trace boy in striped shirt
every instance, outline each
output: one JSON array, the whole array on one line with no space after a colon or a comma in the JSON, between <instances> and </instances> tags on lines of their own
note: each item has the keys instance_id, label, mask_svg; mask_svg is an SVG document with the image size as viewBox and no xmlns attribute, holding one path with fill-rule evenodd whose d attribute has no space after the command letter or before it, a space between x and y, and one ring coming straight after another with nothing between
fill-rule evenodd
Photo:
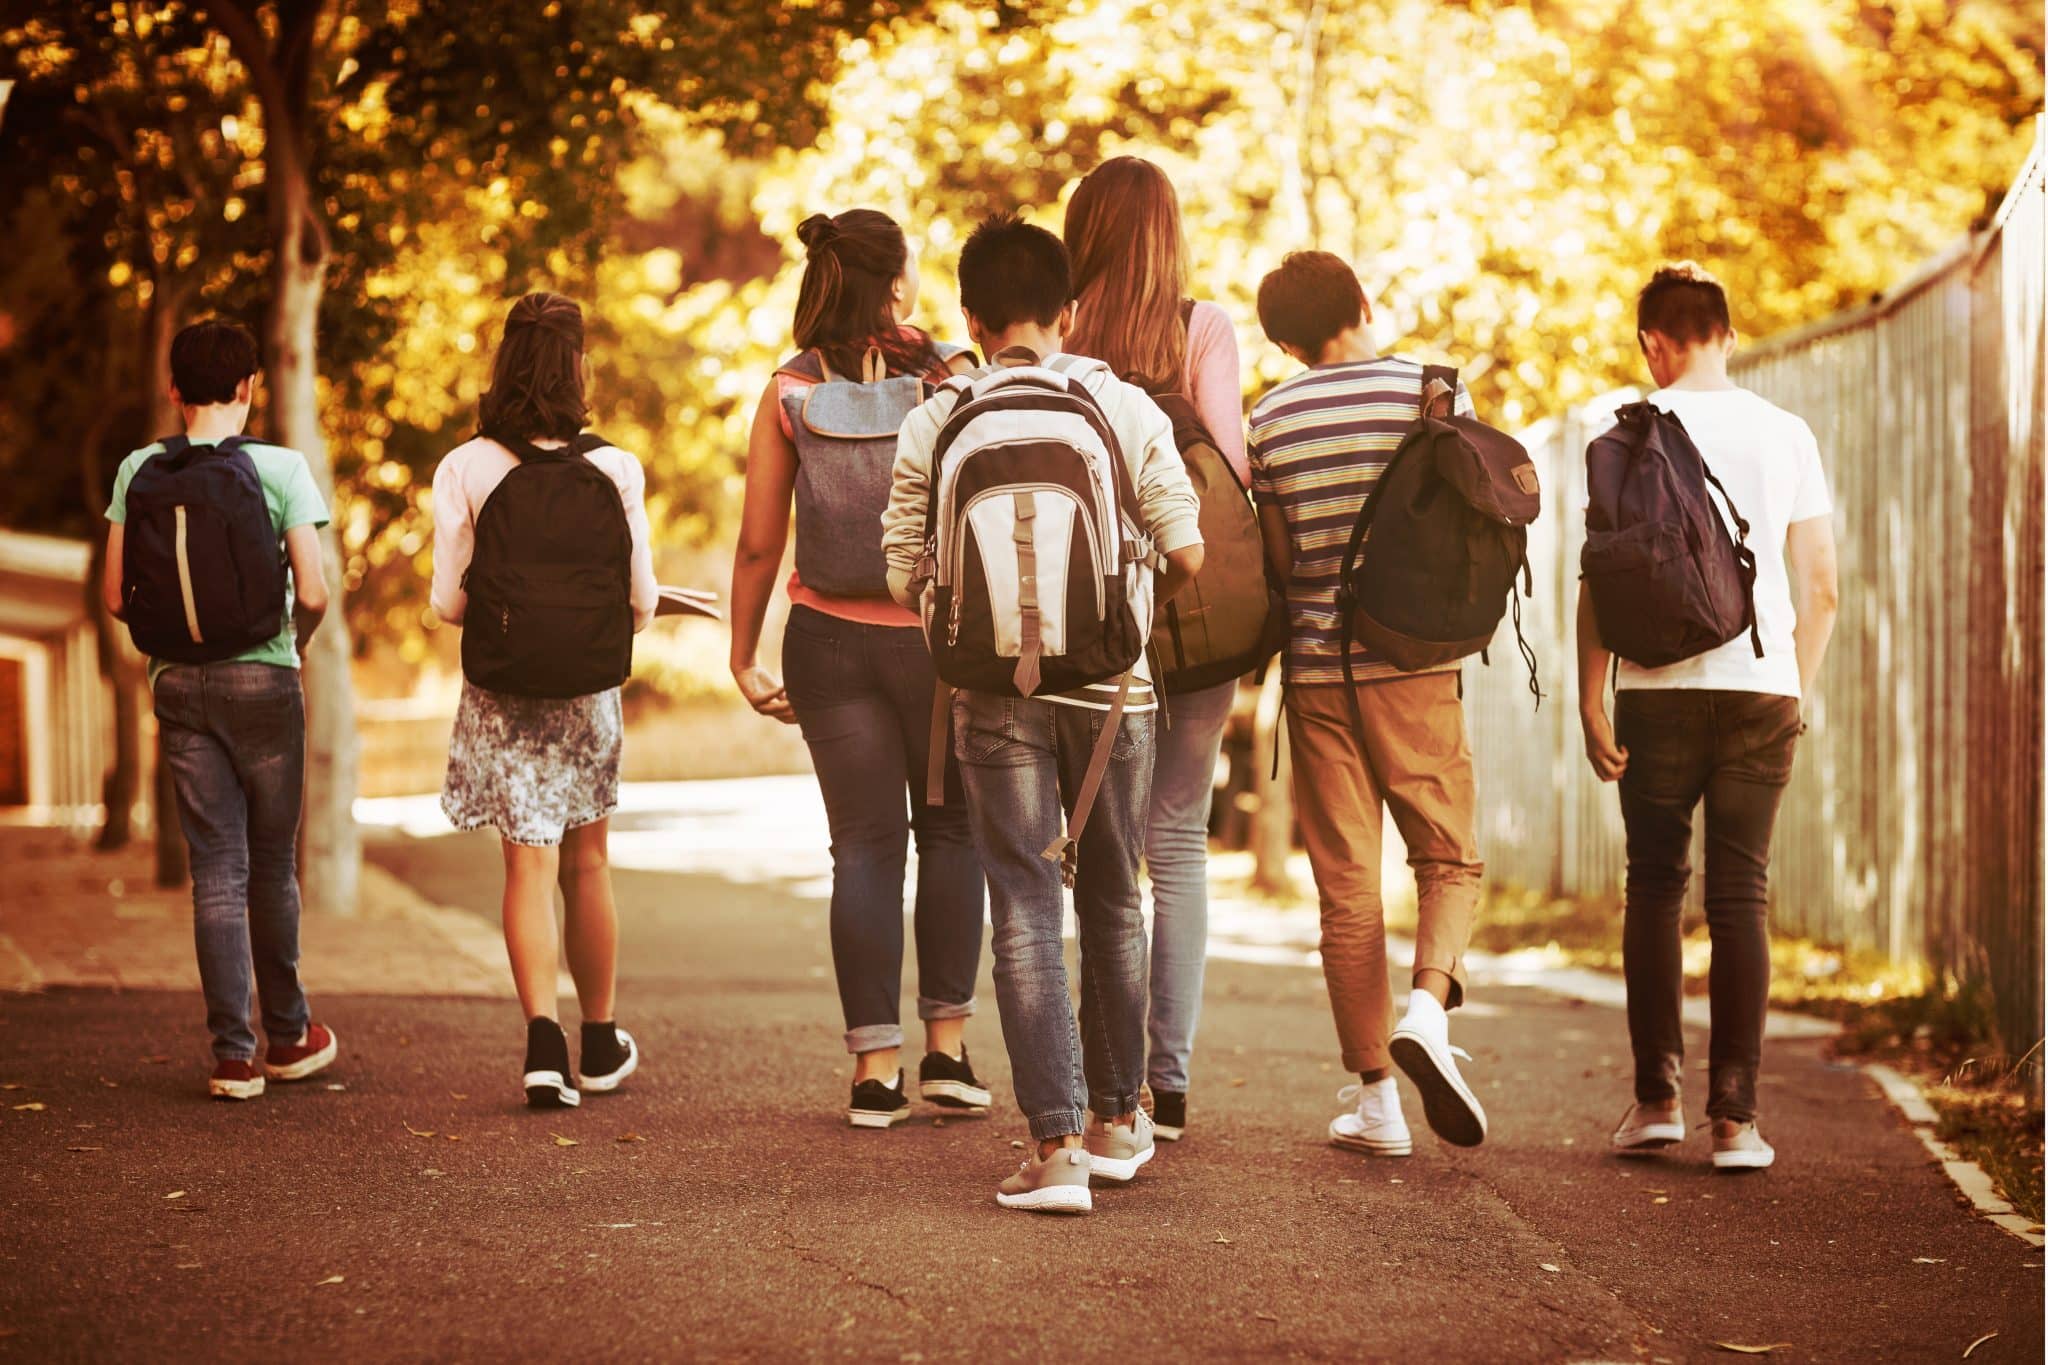
<instances>
[{"instance_id":1,"label":"boy in striped shirt","mask_svg":"<svg viewBox=\"0 0 2048 1365\"><path fill-rule=\"evenodd\" d=\"M1296 252L1262 280L1257 300L1267 338L1310 368L1272 389L1253 407L1248 452L1268 563L1286 587L1291 630L1284 665L1296 809L1320 897L1323 963L1345 1067L1360 1078L1339 1097L1356 1105L1328 1127L1332 1144L1374 1155L1405 1156L1413 1149L1391 1069L1398 1064L1420 1089L1430 1125L1443 1139L1466 1147L1484 1141L1486 1116L1453 1060L1446 1012L1464 999L1464 960L1484 872L1476 848L1474 774L1464 723L1460 664L1405 674L1355 641L1350 644L1357 705L1347 696L1338 590L1345 545L1363 504L1419 413L1423 365L1378 353L1371 338L1371 308L1349 264L1327 252ZM1419 910L1412 984L1404 1017L1396 1027L1389 981L1380 879L1383 811L1390 807L1418 881ZM1470 415L1470 397L1460 384L1455 410Z\"/></svg>"}]
</instances>

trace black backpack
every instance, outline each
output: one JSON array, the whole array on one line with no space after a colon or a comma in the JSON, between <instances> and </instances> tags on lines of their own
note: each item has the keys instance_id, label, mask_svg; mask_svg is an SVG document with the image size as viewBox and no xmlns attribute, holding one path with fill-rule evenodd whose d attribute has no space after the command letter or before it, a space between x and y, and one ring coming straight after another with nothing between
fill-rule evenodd
<instances>
[{"instance_id":1,"label":"black backpack","mask_svg":"<svg viewBox=\"0 0 2048 1365\"><path fill-rule=\"evenodd\" d=\"M1749 632L1757 658L1764 656L1754 607L1755 554L1745 545L1749 527L1707 465L1678 417L1645 401L1620 408L1613 428L1590 443L1586 452L1589 499L1581 565L1603 644L1615 654L1643 667L1660 667L1701 654ZM1708 485L1720 494L1737 529L1734 537L1710 500Z\"/></svg>"},{"instance_id":2,"label":"black backpack","mask_svg":"<svg viewBox=\"0 0 2048 1365\"><path fill-rule=\"evenodd\" d=\"M1525 529L1541 509L1536 469L1521 443L1473 418L1453 415L1458 371L1434 365L1423 370L1421 413L1377 481L1358 515L1344 556L1338 593L1345 681L1355 687L1350 645L1356 639L1404 672L1418 671L1485 651L1511 604L1519 649L1529 671L1531 692L1541 699L1533 653L1521 635L1516 579L1532 594Z\"/></svg>"},{"instance_id":3,"label":"black backpack","mask_svg":"<svg viewBox=\"0 0 2048 1365\"><path fill-rule=\"evenodd\" d=\"M594 433L584 433L560 450L541 449L519 439L493 435L520 461L489 495L476 517L474 554L462 581L468 596L461 651L464 674L473 685L492 692L540 698L574 698L618 687L630 673L634 622L631 604L631 537L618 485L584 456L611 443Z\"/></svg>"},{"instance_id":4,"label":"black backpack","mask_svg":"<svg viewBox=\"0 0 2048 1365\"><path fill-rule=\"evenodd\" d=\"M193 444L183 435L166 438L164 451L141 462L126 491L122 576L123 615L137 650L154 658L184 665L225 661L274 639L283 628L287 590L286 557L245 437L231 437L214 444Z\"/></svg>"}]
</instances>

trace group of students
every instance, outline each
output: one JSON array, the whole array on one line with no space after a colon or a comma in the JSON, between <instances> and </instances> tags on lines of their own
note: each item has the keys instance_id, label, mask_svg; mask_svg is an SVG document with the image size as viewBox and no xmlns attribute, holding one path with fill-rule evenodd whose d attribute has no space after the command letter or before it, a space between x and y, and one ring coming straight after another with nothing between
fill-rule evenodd
<instances>
[{"instance_id":1,"label":"group of students","mask_svg":"<svg viewBox=\"0 0 2048 1365\"><path fill-rule=\"evenodd\" d=\"M764 387L753 420L730 605L732 676L756 712L802 729L828 814L833 868L830 927L856 1128L888 1129L910 1113L900 1016L906 860L914 841L919 1098L946 1111L985 1111L992 1100L965 1047L988 914L997 1001L1018 1104L1035 1144L996 1194L1006 1208L1087 1212L1092 1177L1124 1181L1185 1132L1207 936L1207 833L1218 758L1240 676L1281 653L1296 810L1322 904L1322 960L1348 1084L1328 1141L1376 1157L1413 1151L1394 1070L1406 1073L1443 1141L1479 1145L1488 1123L1448 1034L1483 884L1461 666L1487 639L1444 641L1372 608L1364 570L1464 621L1495 566L1512 582L1539 490L1520 447L1477 421L1457 375L1376 349L1371 305L1350 265L1322 251L1290 254L1256 293L1265 336L1305 368L1243 409L1235 327L1192 283L1174 187L1152 162L1121 156L1094 169L1071 193L1062 236L1003 213L970 233L956 270L970 352L917 328L918 261L899 224L869 208L807 218L791 355ZM1619 787L1628 840L1626 963L1636 1094L1611 1143L1630 1156L1681 1143L1680 921L1695 808L1705 800L1713 1029L1707 1104L1717 1168L1768 1166L1754 1097L1769 971L1764 894L1771 827L1836 608L1828 486L1806 424L1728 380L1734 335L1723 289L1695 266L1661 269L1638 298L1637 333L1657 388L1589 449L1588 541L1578 622L1581 713L1590 763ZM451 822L503 836L505 937L528 1033L522 1085L537 1108L616 1088L639 1064L637 1044L614 1021L616 922L605 850L623 739L618 685L658 604L638 460L590 433L580 309L539 293L510 310L475 437L446 456L434 478L433 608L463 631L464 680L442 801ZM296 453L243 439L257 354L241 328L208 321L177 337L171 367L187 434L134 453L114 488L106 593L146 653L193 864L200 959L222 1097L242 1099L331 1063L337 1046L298 989L292 852L304 727L294 664L325 605L316 529L328 515ZM233 496L261 508L279 570L236 634L188 565L234 517ZM1380 887L1385 812L1407 846L1420 897L1411 985L1396 1019ZM1453 584L1426 553L1388 562L1402 528L1449 516L1467 556ZM577 1062L557 1018L555 886L583 1024ZM760 640L795 525L780 676L762 662ZM1079 1019L1062 945L1070 893L1080 942ZM253 984L270 1047L260 1070L248 1022Z\"/></svg>"}]
</instances>

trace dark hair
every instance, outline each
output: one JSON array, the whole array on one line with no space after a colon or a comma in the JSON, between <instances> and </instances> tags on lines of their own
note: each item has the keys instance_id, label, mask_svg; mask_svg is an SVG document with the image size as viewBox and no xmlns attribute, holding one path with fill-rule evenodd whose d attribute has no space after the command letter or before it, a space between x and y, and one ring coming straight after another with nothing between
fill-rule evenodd
<instances>
[{"instance_id":1,"label":"dark hair","mask_svg":"<svg viewBox=\"0 0 2048 1365\"><path fill-rule=\"evenodd\" d=\"M537 291L520 298L509 312L495 358L490 385L478 404L482 434L526 441L539 437L569 440L581 432L590 420L585 395L583 313L577 304L562 295Z\"/></svg>"},{"instance_id":2,"label":"dark hair","mask_svg":"<svg viewBox=\"0 0 2048 1365\"><path fill-rule=\"evenodd\" d=\"M892 372L921 375L937 367L940 359L928 335L899 326L893 308L892 284L903 272L910 256L904 231L891 217L877 210L858 207L835 216L814 214L799 225L798 236L808 254L799 290L792 332L799 348L818 350L831 370L842 376L860 376L862 358L869 347L879 347Z\"/></svg>"},{"instance_id":3,"label":"dark hair","mask_svg":"<svg viewBox=\"0 0 2048 1365\"><path fill-rule=\"evenodd\" d=\"M1704 269L1690 260L1665 266L1657 270L1638 296L1637 332L1656 332L1683 346L1692 346L1728 335L1733 331L1726 294L1722 286Z\"/></svg>"},{"instance_id":4,"label":"dark hair","mask_svg":"<svg viewBox=\"0 0 2048 1365\"><path fill-rule=\"evenodd\" d=\"M1188 290L1187 251L1175 189L1162 169L1140 157L1118 156L1102 163L1078 183L1067 204L1063 235L1071 257L1076 312L1065 346L1074 353L1102 359L1125 380L1162 391L1178 390L1185 384L1187 333L1181 310Z\"/></svg>"},{"instance_id":5,"label":"dark hair","mask_svg":"<svg viewBox=\"0 0 2048 1365\"><path fill-rule=\"evenodd\" d=\"M202 406L232 402L239 384L259 371L259 345L250 331L238 323L220 319L209 319L183 327L174 338L170 350L171 379L184 405Z\"/></svg>"},{"instance_id":6,"label":"dark hair","mask_svg":"<svg viewBox=\"0 0 2048 1365\"><path fill-rule=\"evenodd\" d=\"M987 218L971 233L962 249L958 268L962 308L984 328L998 333L1026 320L1047 327L1055 323L1072 296L1069 257L1059 237L1045 229L1025 222L1014 213L1000 213Z\"/></svg>"},{"instance_id":7,"label":"dark hair","mask_svg":"<svg viewBox=\"0 0 2048 1365\"><path fill-rule=\"evenodd\" d=\"M1323 251L1296 251L1285 256L1280 266L1263 277L1257 293L1257 310L1263 330L1271 341L1291 347L1314 362L1333 338L1362 322L1366 300L1353 268L1339 256Z\"/></svg>"}]
</instances>

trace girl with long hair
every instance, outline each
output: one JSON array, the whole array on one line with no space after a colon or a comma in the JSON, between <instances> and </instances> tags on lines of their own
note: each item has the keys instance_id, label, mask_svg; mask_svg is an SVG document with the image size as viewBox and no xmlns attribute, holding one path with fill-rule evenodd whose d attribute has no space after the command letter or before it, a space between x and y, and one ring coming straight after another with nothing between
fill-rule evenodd
<instances>
[{"instance_id":1,"label":"girl with long hair","mask_svg":"<svg viewBox=\"0 0 2048 1365\"><path fill-rule=\"evenodd\" d=\"M926 1032L919 1091L928 1102L955 1109L985 1109L990 1096L971 1068L964 1044L964 1019L973 1012L986 888L967 822L956 762L949 749L943 759L945 801L936 807L925 800L936 678L917 617L885 596L824 592L791 574L782 661L787 683L759 662L762 627L789 538L800 470L792 410L820 383L908 376L938 384L972 358L909 325L919 288L917 266L901 228L881 211L856 209L806 218L797 231L807 255L792 327L798 352L777 371L761 395L750 436L742 524L733 572L731 668L738 688L758 713L802 728L826 804L832 847L831 940L848 1050L855 1057L849 1123L887 1129L910 1112L900 1064L904 881L909 842L918 848L914 915L919 1014ZM800 520L798 555L880 556L880 505L866 515Z\"/></svg>"},{"instance_id":2,"label":"girl with long hair","mask_svg":"<svg viewBox=\"0 0 2048 1365\"><path fill-rule=\"evenodd\" d=\"M614 1021L617 927L608 857L608 818L616 807L623 732L619 686L569 698L487 690L466 678L450 743L442 807L458 830L494 826L501 835L504 868L503 929L517 994L528 1021L524 1083L528 1104L539 1109L576 1106L583 1092L613 1091L640 1064L637 1044ZM443 621L462 626L469 606L478 517L509 474L526 462L580 457L616 486L626 529L616 540L627 563L600 567L620 587L618 643L624 644L623 614L628 605L635 633L653 620L657 601L640 464L635 456L588 437L583 314L574 302L554 293L532 293L511 308L480 410L480 433L445 456L435 474L432 605ZM558 946L553 897L557 884L564 895L566 956L582 1015L580 1065L572 1071L566 1037L557 1019Z\"/></svg>"},{"instance_id":3,"label":"girl with long hair","mask_svg":"<svg viewBox=\"0 0 2048 1365\"><path fill-rule=\"evenodd\" d=\"M1249 482L1243 425L1240 362L1233 325L1221 308L1191 297L1187 249L1175 189L1161 168L1143 158L1120 156L1100 164L1076 186L1065 210L1064 237L1072 262L1077 315L1065 349L1105 361L1120 378L1158 393L1177 391L1187 396L1241 481ZM1207 924L1207 832L1217 759L1237 685L1232 681L1170 698L1170 724L1158 729L1145 853L1154 899L1146 1084L1158 1138L1177 1140L1184 1132L1190 1060L1204 977Z\"/></svg>"}]
</instances>

